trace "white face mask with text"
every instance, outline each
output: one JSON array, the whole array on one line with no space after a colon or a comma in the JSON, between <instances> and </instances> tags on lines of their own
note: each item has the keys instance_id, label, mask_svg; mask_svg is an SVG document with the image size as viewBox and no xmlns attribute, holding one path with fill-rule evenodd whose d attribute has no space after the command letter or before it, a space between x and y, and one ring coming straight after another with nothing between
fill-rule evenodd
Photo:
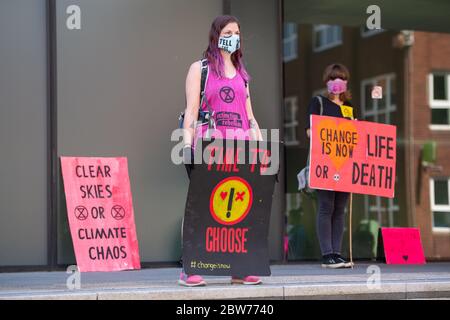
<instances>
[{"instance_id":1,"label":"white face mask with text","mask_svg":"<svg viewBox=\"0 0 450 320\"><path fill-rule=\"evenodd\" d=\"M218 47L231 54L233 53L240 48L240 36L238 35L233 35L225 37L220 37L218 43Z\"/></svg>"}]
</instances>

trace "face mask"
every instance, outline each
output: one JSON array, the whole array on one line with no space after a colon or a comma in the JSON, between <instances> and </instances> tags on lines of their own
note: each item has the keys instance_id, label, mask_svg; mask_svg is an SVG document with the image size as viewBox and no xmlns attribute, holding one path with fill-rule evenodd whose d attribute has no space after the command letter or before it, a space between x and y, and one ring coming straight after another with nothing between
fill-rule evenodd
<instances>
[{"instance_id":1,"label":"face mask","mask_svg":"<svg viewBox=\"0 0 450 320\"><path fill-rule=\"evenodd\" d=\"M231 54L233 53L240 48L240 36L238 35L231 35L233 36L224 37L220 37L218 43L218 47Z\"/></svg>"},{"instance_id":2,"label":"face mask","mask_svg":"<svg viewBox=\"0 0 450 320\"><path fill-rule=\"evenodd\" d=\"M329 80L327 83L328 92L332 94L340 94L345 92L346 90L347 92L347 82L348 81L337 78L334 80Z\"/></svg>"}]
</instances>

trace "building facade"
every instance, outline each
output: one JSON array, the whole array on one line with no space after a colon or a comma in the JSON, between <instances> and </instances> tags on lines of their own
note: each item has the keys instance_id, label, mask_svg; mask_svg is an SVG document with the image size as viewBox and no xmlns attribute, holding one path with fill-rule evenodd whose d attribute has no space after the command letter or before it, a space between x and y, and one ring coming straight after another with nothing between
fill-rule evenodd
<instances>
[{"instance_id":1,"label":"building facade","mask_svg":"<svg viewBox=\"0 0 450 320\"><path fill-rule=\"evenodd\" d=\"M280 12L279 1L253 1L190 0L1 0L0 5L0 119L0 146L2 161L0 189L0 267L4 270L38 268L49 269L76 263L69 230L59 158L63 156L94 156L109 157L124 156L128 159L136 225L142 265L178 264L181 256L180 229L189 182L184 167L171 163L171 150L177 144L171 140L172 131L178 127L178 116L185 107L185 80L190 65L201 57L207 46L211 23L216 16L226 13L238 16L242 22L242 33L244 37L247 67L253 79L251 85L255 116L263 128L282 128L282 117L277 111L282 102L281 87ZM276 188L272 214L270 237L271 260L282 259L283 201L281 183ZM259 9L256 15L252 8L257 5Z\"/></svg>"},{"instance_id":2,"label":"building facade","mask_svg":"<svg viewBox=\"0 0 450 320\"><path fill-rule=\"evenodd\" d=\"M307 144L303 130L308 101L325 88L321 80L323 69L329 63L338 61L347 65L352 75L351 90L361 119L394 124L398 127L397 181L395 199L361 196L354 196L354 258L372 259L376 256L378 227L383 226L414 226L420 228L426 256L430 259L450 259L450 145L450 61L450 25L447 14L450 10L450 4L433 0L424 8L420 0L378 1L383 13L383 33L361 29L367 18L366 8L372 1L279 0L0 0L0 151L2 161L0 187L0 271L39 269L51 270L76 263L68 223L60 165L60 156L126 156L128 160L140 255L143 266L178 265L181 254L180 231L188 185L184 168L173 164L170 159L171 149L177 143L170 140L171 132L178 126L177 116L185 107L185 79L190 64L200 58L207 45L209 28L213 19L220 14L232 14L240 19L246 65L252 78L250 85L254 112L260 126L267 129L279 129L286 146L281 153L281 169L273 200L269 237L270 259L275 262L317 259L320 255L315 234L316 201L298 193L296 175L306 162ZM383 100L371 100L370 93L375 84L383 87ZM415 32L388 31L406 29ZM405 13L404 5L412 9Z\"/></svg>"},{"instance_id":3,"label":"building facade","mask_svg":"<svg viewBox=\"0 0 450 320\"><path fill-rule=\"evenodd\" d=\"M352 102L356 107L358 119L396 125L398 138L396 190L394 199L359 195L354 198L356 255L362 258L375 258L378 239L377 227L418 227L421 232L425 255L430 259L448 258L450 254L449 193L448 181L450 165L448 158L450 137L448 111L448 53L450 49L450 38L448 34L424 32L369 30L358 27L343 27L339 25L299 25L289 22L284 29L284 85L285 107L285 127L287 143L286 157L288 218L297 216L306 216L313 208L310 200L296 192L295 172L299 171L306 161L297 161L306 158L309 146L304 131L308 103L312 97L325 92L325 85L322 80L323 71L327 65L338 62L347 66L351 74L350 87L352 94ZM304 223L292 218L287 227L297 231L302 225L305 238L314 239L314 220L305 218ZM383 99L372 99L371 93L374 86L383 87ZM299 237L292 234L292 259L303 258L295 253ZM317 250L304 253L306 258L317 256ZM438 155L426 160L427 150ZM361 249L359 238L364 244Z\"/></svg>"}]
</instances>

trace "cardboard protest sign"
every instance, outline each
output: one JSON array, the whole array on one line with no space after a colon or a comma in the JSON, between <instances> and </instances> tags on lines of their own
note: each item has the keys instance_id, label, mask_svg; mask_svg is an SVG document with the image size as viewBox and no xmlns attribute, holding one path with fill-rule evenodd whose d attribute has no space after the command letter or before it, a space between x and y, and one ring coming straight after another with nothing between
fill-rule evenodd
<instances>
[{"instance_id":1,"label":"cardboard protest sign","mask_svg":"<svg viewBox=\"0 0 450 320\"><path fill-rule=\"evenodd\" d=\"M426 263L420 236L420 230L417 228L381 228L381 238L380 244L384 250L384 254L387 264L424 264Z\"/></svg>"},{"instance_id":2,"label":"cardboard protest sign","mask_svg":"<svg viewBox=\"0 0 450 320\"><path fill-rule=\"evenodd\" d=\"M127 158L97 158L75 157L61 157L61 163L67 207L67 211L71 234L78 268L80 272L101 271L115 271L131 269L140 269L140 262L138 244L135 226L132 197L128 172Z\"/></svg>"},{"instance_id":3,"label":"cardboard protest sign","mask_svg":"<svg viewBox=\"0 0 450 320\"><path fill-rule=\"evenodd\" d=\"M311 188L365 194L394 198L394 193L396 170L396 126L363 121L354 121L332 117L311 115L311 156L309 176Z\"/></svg>"},{"instance_id":4,"label":"cardboard protest sign","mask_svg":"<svg viewBox=\"0 0 450 320\"><path fill-rule=\"evenodd\" d=\"M214 143L203 141L201 150L207 159L201 164L196 164L192 170L186 206L183 231L183 268L189 274L246 276L251 275L270 275L268 248L268 236L272 198L277 170L272 174L267 174L268 162L273 144L264 145L246 141L242 148L238 146L237 141L231 141L231 145L223 145L220 139ZM245 159L260 159L252 164L248 161L244 164L238 163ZM221 165L213 162L220 158L224 161ZM233 154L233 159L229 160L229 154Z\"/></svg>"}]
</instances>

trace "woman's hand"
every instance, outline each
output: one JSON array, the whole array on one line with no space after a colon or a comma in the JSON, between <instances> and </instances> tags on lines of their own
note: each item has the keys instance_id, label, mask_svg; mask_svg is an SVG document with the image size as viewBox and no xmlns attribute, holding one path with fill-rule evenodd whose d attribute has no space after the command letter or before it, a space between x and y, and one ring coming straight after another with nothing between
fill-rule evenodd
<instances>
[{"instance_id":1,"label":"woman's hand","mask_svg":"<svg viewBox=\"0 0 450 320\"><path fill-rule=\"evenodd\" d=\"M193 153L192 146L190 145L185 145L183 148L183 163L186 165L192 165L193 163Z\"/></svg>"},{"instance_id":2,"label":"woman's hand","mask_svg":"<svg viewBox=\"0 0 450 320\"><path fill-rule=\"evenodd\" d=\"M249 120L249 125L252 137L250 137L254 140L263 141L263 138L258 124L256 120L254 118Z\"/></svg>"}]
</instances>

